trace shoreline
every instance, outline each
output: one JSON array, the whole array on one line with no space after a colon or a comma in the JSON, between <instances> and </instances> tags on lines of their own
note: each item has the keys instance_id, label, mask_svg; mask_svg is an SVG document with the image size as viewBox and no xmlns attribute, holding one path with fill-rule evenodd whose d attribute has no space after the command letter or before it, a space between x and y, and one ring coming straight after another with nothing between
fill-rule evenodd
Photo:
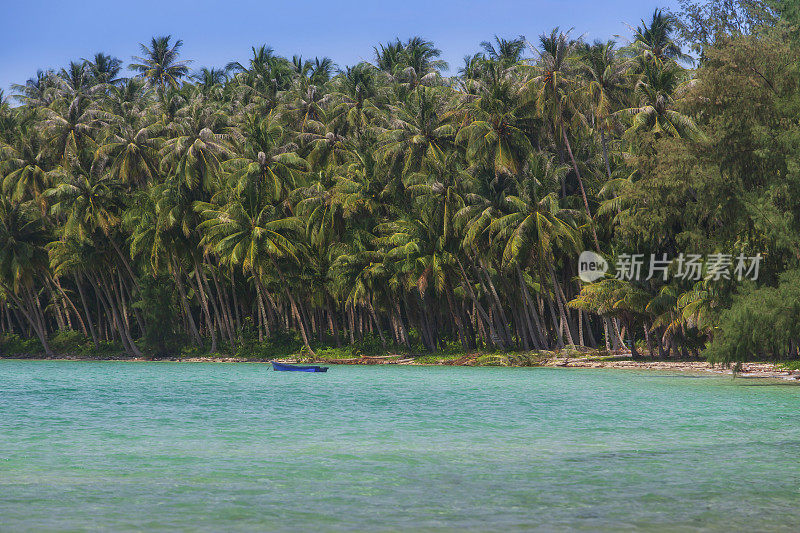
<instances>
[{"instance_id":1,"label":"shoreline","mask_svg":"<svg viewBox=\"0 0 800 533\"><path fill-rule=\"evenodd\" d=\"M614 369L681 372L703 374L731 375L742 378L758 378L777 379L800 383L800 370L792 370L782 367L779 363L765 362L753 362L741 363L741 371L735 372L732 367L715 366L706 361L694 359L678 360L660 360L643 357L636 359L630 358L630 353L620 353L612 355L604 355L570 352L570 354L556 353L533 356L522 354L466 354L459 356L410 356L406 354L393 354L352 358L334 358L299 356L286 356L269 359L226 356L214 356L168 357L155 359L122 357L96 357L72 354L63 354L52 357L22 355L0 356L0 360L43 360L147 362L216 363L255 363L268 364L271 360L292 364L355 365L455 366L472 367L478 366L493 367L548 367L598 369Z\"/></svg>"}]
</instances>

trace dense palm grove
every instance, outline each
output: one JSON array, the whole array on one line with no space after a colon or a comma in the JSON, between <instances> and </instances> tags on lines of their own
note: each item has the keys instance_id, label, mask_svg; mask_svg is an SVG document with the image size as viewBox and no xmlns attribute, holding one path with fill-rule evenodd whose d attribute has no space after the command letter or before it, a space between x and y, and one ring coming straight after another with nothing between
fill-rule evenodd
<instances>
[{"instance_id":1,"label":"dense palm grove","mask_svg":"<svg viewBox=\"0 0 800 533\"><path fill-rule=\"evenodd\" d=\"M272 343L309 351L328 346L377 344L419 352L458 346L464 350L547 350L577 345L672 356L698 352L711 342L710 355L721 360L797 354L799 296L797 292L798 238L798 47L789 9L781 4L717 1L706 4L685 3L681 19L658 11L636 28L633 43L587 42L558 28L534 40L494 38L450 77L435 45L419 37L376 46L373 60L339 70L329 58L283 58L267 46L254 47L249 61L193 71L180 56L182 41L155 36L128 67L136 76L121 78L122 60L100 53L14 87L16 106L5 100L0 111L0 334L34 339L51 355L50 341L72 331L94 346L114 346L134 357L182 350L241 353ZM599 251L612 263L622 253L763 253L759 281L604 278L588 285L577 278L577 255L583 250ZM758 336L775 327L784 328L766 341Z\"/></svg>"}]
</instances>

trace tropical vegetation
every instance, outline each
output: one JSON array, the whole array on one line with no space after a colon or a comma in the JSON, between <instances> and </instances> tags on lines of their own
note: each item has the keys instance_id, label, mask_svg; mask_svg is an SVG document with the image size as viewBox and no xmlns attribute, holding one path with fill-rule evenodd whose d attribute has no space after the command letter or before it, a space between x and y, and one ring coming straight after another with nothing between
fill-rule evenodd
<instances>
[{"instance_id":1,"label":"tropical vegetation","mask_svg":"<svg viewBox=\"0 0 800 533\"><path fill-rule=\"evenodd\" d=\"M31 343L48 356L63 348L65 338L135 357L180 353L248 353L273 344L311 353L337 345L412 352L552 350L580 346L674 357L702 352L722 363L754 357L798 357L800 236L800 45L793 3L756 0L685 2L679 15L657 10L634 29L632 42L588 41L558 27L534 39L493 37L451 71L432 42L418 36L377 45L372 61L338 68L330 58L279 57L268 45L254 46L247 61L197 70L181 56L182 40L155 36L129 64L104 53L35 75L0 103L0 329L5 345ZM655 257L718 253L763 257L757 280L705 276L693 281L674 275L621 279L612 274L590 283L578 278L578 254L585 249L599 253L613 265L624 253Z\"/></svg>"}]
</instances>

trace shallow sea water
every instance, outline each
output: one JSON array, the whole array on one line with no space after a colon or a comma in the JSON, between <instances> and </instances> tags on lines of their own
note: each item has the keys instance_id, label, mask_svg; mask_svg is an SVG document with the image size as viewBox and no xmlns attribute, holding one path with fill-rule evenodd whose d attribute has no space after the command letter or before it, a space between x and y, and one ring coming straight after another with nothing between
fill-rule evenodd
<instances>
[{"instance_id":1,"label":"shallow sea water","mask_svg":"<svg viewBox=\"0 0 800 533\"><path fill-rule=\"evenodd\" d=\"M779 382L715 376L599 369L414 367L406 366L334 366L325 374L274 372L265 364L85 362L0 360L0 531L58 530L315 531L577 531L797 531L800 517L800 387Z\"/></svg>"}]
</instances>

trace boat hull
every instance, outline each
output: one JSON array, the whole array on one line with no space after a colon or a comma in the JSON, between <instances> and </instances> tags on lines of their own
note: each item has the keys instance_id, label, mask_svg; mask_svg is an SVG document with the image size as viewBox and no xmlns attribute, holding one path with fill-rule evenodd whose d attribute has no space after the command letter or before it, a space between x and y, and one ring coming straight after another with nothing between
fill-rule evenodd
<instances>
[{"instance_id":1,"label":"boat hull","mask_svg":"<svg viewBox=\"0 0 800 533\"><path fill-rule=\"evenodd\" d=\"M275 362L276 361L271 361L272 366L274 371L288 371L311 372L327 372L328 367L323 367L315 365L293 365Z\"/></svg>"}]
</instances>

